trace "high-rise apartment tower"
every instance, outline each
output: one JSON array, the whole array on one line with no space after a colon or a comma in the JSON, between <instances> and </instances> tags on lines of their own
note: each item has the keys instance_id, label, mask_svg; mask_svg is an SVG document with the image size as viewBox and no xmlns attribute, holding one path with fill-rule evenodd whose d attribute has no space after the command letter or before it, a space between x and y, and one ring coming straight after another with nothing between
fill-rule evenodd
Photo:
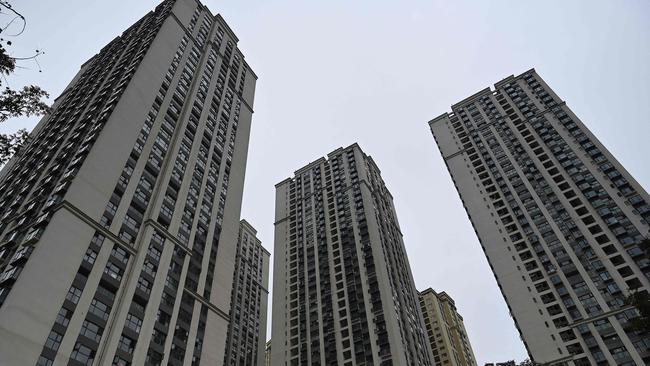
<instances>
[{"instance_id":1,"label":"high-rise apartment tower","mask_svg":"<svg viewBox=\"0 0 650 366\"><path fill-rule=\"evenodd\" d=\"M433 289L429 288L419 293L419 299L424 318L429 340L436 365L467 366L476 366L477 364L464 324L463 318L458 312L454 300L445 292L436 293Z\"/></svg>"},{"instance_id":2,"label":"high-rise apartment tower","mask_svg":"<svg viewBox=\"0 0 650 366\"><path fill-rule=\"evenodd\" d=\"M295 172L295 176L276 185L275 255L274 264L272 342L272 362L273 366L288 365L432 365L432 359L416 291L391 196L372 158L366 155L356 143L346 148L341 148Z\"/></svg>"},{"instance_id":3,"label":"high-rise apartment tower","mask_svg":"<svg viewBox=\"0 0 650 366\"><path fill-rule=\"evenodd\" d=\"M54 105L52 113L41 120L32 133L30 143L1 171L0 183L0 358L5 365L222 365L224 358L241 202L256 78L236 46L238 40L220 16L214 16L196 0L166 0L87 61Z\"/></svg>"},{"instance_id":4,"label":"high-rise apartment tower","mask_svg":"<svg viewBox=\"0 0 650 366\"><path fill-rule=\"evenodd\" d=\"M533 69L516 77L512 76L497 83L494 91L487 88L452 106L452 113L446 113L429 122L432 132L501 290L530 355L537 362L577 365L640 365L650 363L650 333L629 328L629 320L637 316L637 311L626 304L625 298L631 289L650 291L650 260L638 244L649 234L650 198L646 192Z\"/></svg>"},{"instance_id":5,"label":"high-rise apartment tower","mask_svg":"<svg viewBox=\"0 0 650 366\"><path fill-rule=\"evenodd\" d=\"M256 237L257 231L245 220L241 220L234 275L230 315L231 318L226 349L226 358L225 365L232 366L263 366L265 362L266 346L266 334L268 299L269 265L270 253L261 245L261 241Z\"/></svg>"}]
</instances>

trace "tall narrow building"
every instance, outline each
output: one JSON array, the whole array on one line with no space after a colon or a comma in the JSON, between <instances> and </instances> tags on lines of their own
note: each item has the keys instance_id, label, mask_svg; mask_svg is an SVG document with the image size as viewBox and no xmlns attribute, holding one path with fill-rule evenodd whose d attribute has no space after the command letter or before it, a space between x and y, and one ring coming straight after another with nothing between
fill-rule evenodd
<instances>
[{"instance_id":1,"label":"tall narrow building","mask_svg":"<svg viewBox=\"0 0 650 366\"><path fill-rule=\"evenodd\" d=\"M641 365L650 363L650 333L630 329L628 322L639 313L626 305L625 297L631 290L650 291L650 260L638 245L649 234L650 198L646 192L533 69L516 77L511 76L497 83L494 91L487 88L452 106L452 113L446 113L430 121L431 130L505 299L530 355L537 362L577 365Z\"/></svg>"},{"instance_id":2,"label":"tall narrow building","mask_svg":"<svg viewBox=\"0 0 650 366\"><path fill-rule=\"evenodd\" d=\"M226 347L226 357L224 365L233 366L261 366L265 365L268 297L269 267L270 253L261 245L261 241L257 237L257 231L245 220L241 219L235 266L230 314L231 319Z\"/></svg>"},{"instance_id":3,"label":"tall narrow building","mask_svg":"<svg viewBox=\"0 0 650 366\"><path fill-rule=\"evenodd\" d=\"M224 358L241 202L256 79L237 47L237 38L222 18L194 0L165 0L85 63L55 104L51 114L42 119L31 135L31 142L3 169L0 182L0 362L7 365L222 365Z\"/></svg>"},{"instance_id":4,"label":"tall narrow building","mask_svg":"<svg viewBox=\"0 0 650 366\"><path fill-rule=\"evenodd\" d=\"M265 360L264 365L267 366L271 366L271 340L270 340L266 343L265 354Z\"/></svg>"},{"instance_id":5,"label":"tall narrow building","mask_svg":"<svg viewBox=\"0 0 650 366\"><path fill-rule=\"evenodd\" d=\"M365 154L356 143L346 148L339 148L328 155L296 171L294 176L276 185L276 203L271 360L273 365L395 365L432 365L432 359L416 291L391 196L373 159Z\"/></svg>"},{"instance_id":6,"label":"tall narrow building","mask_svg":"<svg viewBox=\"0 0 650 366\"><path fill-rule=\"evenodd\" d=\"M429 340L436 365L465 366L478 366L464 325L463 317L458 313L454 300L445 292L436 293L433 289L429 288L419 293L419 299Z\"/></svg>"}]
</instances>

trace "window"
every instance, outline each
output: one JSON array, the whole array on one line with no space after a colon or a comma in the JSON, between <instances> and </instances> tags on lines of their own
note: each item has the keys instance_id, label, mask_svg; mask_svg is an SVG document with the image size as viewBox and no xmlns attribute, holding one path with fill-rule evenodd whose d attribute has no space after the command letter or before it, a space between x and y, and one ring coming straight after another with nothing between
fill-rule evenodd
<instances>
[{"instance_id":1,"label":"window","mask_svg":"<svg viewBox=\"0 0 650 366\"><path fill-rule=\"evenodd\" d=\"M121 335L118 346L119 348L129 354L132 354L136 343L136 341L129 337L122 335Z\"/></svg>"},{"instance_id":2,"label":"window","mask_svg":"<svg viewBox=\"0 0 650 366\"><path fill-rule=\"evenodd\" d=\"M166 279L166 286L175 291L178 287L178 280L168 275Z\"/></svg>"},{"instance_id":3,"label":"window","mask_svg":"<svg viewBox=\"0 0 650 366\"><path fill-rule=\"evenodd\" d=\"M61 308L58 314L57 313L56 323L57 323L65 327L68 325L72 315L72 311L69 310L65 308Z\"/></svg>"},{"instance_id":4,"label":"window","mask_svg":"<svg viewBox=\"0 0 650 366\"><path fill-rule=\"evenodd\" d=\"M55 331L51 331L45 343L45 347L49 348L56 352L58 349L60 345L63 335L60 334Z\"/></svg>"},{"instance_id":5,"label":"window","mask_svg":"<svg viewBox=\"0 0 650 366\"><path fill-rule=\"evenodd\" d=\"M140 276L138 280L138 285L137 283L138 288L139 288L146 293L149 294L151 291L152 283L147 280L141 276Z\"/></svg>"},{"instance_id":6,"label":"window","mask_svg":"<svg viewBox=\"0 0 650 366\"><path fill-rule=\"evenodd\" d=\"M131 308L137 312L145 313L145 306L135 301L131 303Z\"/></svg>"},{"instance_id":7,"label":"window","mask_svg":"<svg viewBox=\"0 0 650 366\"><path fill-rule=\"evenodd\" d=\"M118 281L120 281L122 277L122 269L113 263L109 261L107 264L104 272L110 276Z\"/></svg>"},{"instance_id":8,"label":"window","mask_svg":"<svg viewBox=\"0 0 650 366\"><path fill-rule=\"evenodd\" d=\"M126 327L130 328L131 329L137 333L139 333L141 328L142 322L142 320L137 317L137 316L130 313L127 315L126 322Z\"/></svg>"},{"instance_id":9,"label":"window","mask_svg":"<svg viewBox=\"0 0 650 366\"><path fill-rule=\"evenodd\" d=\"M160 323L166 326L168 325L171 319L171 316L164 311L159 309L157 315L156 320Z\"/></svg>"},{"instance_id":10,"label":"window","mask_svg":"<svg viewBox=\"0 0 650 366\"><path fill-rule=\"evenodd\" d=\"M84 321L82 327L80 331L80 335L82 335L96 342L100 342L99 341L103 332L103 328L89 321L85 320Z\"/></svg>"},{"instance_id":11,"label":"window","mask_svg":"<svg viewBox=\"0 0 650 366\"><path fill-rule=\"evenodd\" d=\"M90 248L88 248L85 255L84 256L84 260L89 263L93 265L97 257L97 252Z\"/></svg>"},{"instance_id":12,"label":"window","mask_svg":"<svg viewBox=\"0 0 650 366\"><path fill-rule=\"evenodd\" d=\"M148 253L155 261L159 261L161 256L161 252L156 248L152 245L150 245L148 249Z\"/></svg>"},{"instance_id":13,"label":"window","mask_svg":"<svg viewBox=\"0 0 650 366\"><path fill-rule=\"evenodd\" d=\"M109 201L106 208L106 211L112 215L116 215L115 214L117 210L117 206L114 203Z\"/></svg>"},{"instance_id":14,"label":"window","mask_svg":"<svg viewBox=\"0 0 650 366\"><path fill-rule=\"evenodd\" d=\"M93 299L89 308L89 312L103 319L103 320L107 320L111 309L110 306L107 305L100 301L96 299Z\"/></svg>"},{"instance_id":15,"label":"window","mask_svg":"<svg viewBox=\"0 0 650 366\"><path fill-rule=\"evenodd\" d=\"M122 229L119 234L119 238L126 242L133 245L135 237L133 235L126 231Z\"/></svg>"},{"instance_id":16,"label":"window","mask_svg":"<svg viewBox=\"0 0 650 366\"><path fill-rule=\"evenodd\" d=\"M124 225L125 225L135 231L137 231L139 227L139 222L127 214L124 219Z\"/></svg>"},{"instance_id":17,"label":"window","mask_svg":"<svg viewBox=\"0 0 650 366\"><path fill-rule=\"evenodd\" d=\"M95 235L91 241L91 243L93 243L98 246L101 247L102 244L104 240L104 236L99 234L95 234Z\"/></svg>"},{"instance_id":18,"label":"window","mask_svg":"<svg viewBox=\"0 0 650 366\"><path fill-rule=\"evenodd\" d=\"M173 210L171 209L166 205L162 205L161 208L161 215L168 217L171 217L173 214Z\"/></svg>"},{"instance_id":19,"label":"window","mask_svg":"<svg viewBox=\"0 0 650 366\"><path fill-rule=\"evenodd\" d=\"M153 233L152 242L154 242L158 244L163 245L165 240L158 232ZM151 249L151 246L150 247Z\"/></svg>"},{"instance_id":20,"label":"window","mask_svg":"<svg viewBox=\"0 0 650 366\"><path fill-rule=\"evenodd\" d=\"M109 289L104 286L101 282L97 289L96 293L106 297L113 301L115 297L115 293L114 290Z\"/></svg>"},{"instance_id":21,"label":"window","mask_svg":"<svg viewBox=\"0 0 650 366\"><path fill-rule=\"evenodd\" d=\"M144 271L151 275L155 277L155 275L157 270L157 266L148 259L146 260L145 261L143 267Z\"/></svg>"},{"instance_id":22,"label":"window","mask_svg":"<svg viewBox=\"0 0 650 366\"><path fill-rule=\"evenodd\" d=\"M71 286L66 296L66 299L74 303L75 304L77 304L79 300L82 293L82 290L79 289L73 286Z\"/></svg>"},{"instance_id":23,"label":"window","mask_svg":"<svg viewBox=\"0 0 650 366\"><path fill-rule=\"evenodd\" d=\"M89 348L80 343L76 343L73 350L71 354L71 359L78 361L84 365L91 366L94 360L95 353L96 351Z\"/></svg>"},{"instance_id":24,"label":"window","mask_svg":"<svg viewBox=\"0 0 650 366\"><path fill-rule=\"evenodd\" d=\"M150 348L148 351L146 361L149 364L156 365L160 365L162 361L163 357L160 353L157 352Z\"/></svg>"},{"instance_id":25,"label":"window","mask_svg":"<svg viewBox=\"0 0 650 366\"><path fill-rule=\"evenodd\" d=\"M44 356L40 356L36 364L36 366L51 366L53 365L53 361L49 359Z\"/></svg>"},{"instance_id":26,"label":"window","mask_svg":"<svg viewBox=\"0 0 650 366\"><path fill-rule=\"evenodd\" d=\"M175 299L174 296L165 291L163 291L161 298L161 303L165 304L168 306L173 308L175 303Z\"/></svg>"},{"instance_id":27,"label":"window","mask_svg":"<svg viewBox=\"0 0 650 366\"><path fill-rule=\"evenodd\" d=\"M116 246L113 247L111 254L117 259L124 264L128 264L129 254L123 249L116 245Z\"/></svg>"},{"instance_id":28,"label":"window","mask_svg":"<svg viewBox=\"0 0 650 366\"><path fill-rule=\"evenodd\" d=\"M115 356L112 366L131 366L131 363L125 360L118 356Z\"/></svg>"}]
</instances>

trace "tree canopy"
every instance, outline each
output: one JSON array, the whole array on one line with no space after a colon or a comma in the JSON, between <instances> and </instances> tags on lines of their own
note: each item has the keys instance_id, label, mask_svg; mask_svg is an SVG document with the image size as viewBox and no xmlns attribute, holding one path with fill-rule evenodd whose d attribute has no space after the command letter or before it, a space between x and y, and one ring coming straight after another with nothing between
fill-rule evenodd
<instances>
[{"instance_id":1,"label":"tree canopy","mask_svg":"<svg viewBox=\"0 0 650 366\"><path fill-rule=\"evenodd\" d=\"M28 57L18 58L10 55L6 47L13 45L13 41L0 37L0 88L4 87L0 93L0 124L12 118L24 116L43 115L49 113L51 107L42 99L50 97L48 93L38 86L34 85L27 85L21 89L15 90L3 84L7 77L15 71L17 61L33 59L43 53L39 50L35 50L35 55ZM0 165L6 163L23 145L27 141L28 133L24 128L13 134L0 134ZM13 14L13 19L6 25L0 29L0 36L18 37L23 32L26 24L24 16L14 9L8 1L0 1L0 14L7 13ZM22 20L23 25L18 33L6 35L6 32L17 18Z\"/></svg>"}]
</instances>

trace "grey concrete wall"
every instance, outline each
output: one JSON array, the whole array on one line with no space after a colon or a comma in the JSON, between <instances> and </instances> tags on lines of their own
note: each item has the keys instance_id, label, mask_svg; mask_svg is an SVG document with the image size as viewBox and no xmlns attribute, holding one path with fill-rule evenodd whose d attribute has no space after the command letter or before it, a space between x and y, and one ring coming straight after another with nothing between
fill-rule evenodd
<instances>
[{"instance_id":1,"label":"grey concrete wall","mask_svg":"<svg viewBox=\"0 0 650 366\"><path fill-rule=\"evenodd\" d=\"M285 366L286 343L288 339L286 326L287 312L286 296L287 276L286 258L287 254L287 240L289 233L288 226L288 200L289 182L286 181L276 186L275 223L274 242L273 283L272 316L272 335L271 364L274 366Z\"/></svg>"},{"instance_id":2,"label":"grey concrete wall","mask_svg":"<svg viewBox=\"0 0 650 366\"><path fill-rule=\"evenodd\" d=\"M53 216L49 225L43 233L39 242L24 268L0 312L0 364L13 365L34 365L41 351L79 266L82 258L93 235L94 230L72 214L66 210L59 210ZM60 349L64 355L65 350Z\"/></svg>"}]
</instances>

